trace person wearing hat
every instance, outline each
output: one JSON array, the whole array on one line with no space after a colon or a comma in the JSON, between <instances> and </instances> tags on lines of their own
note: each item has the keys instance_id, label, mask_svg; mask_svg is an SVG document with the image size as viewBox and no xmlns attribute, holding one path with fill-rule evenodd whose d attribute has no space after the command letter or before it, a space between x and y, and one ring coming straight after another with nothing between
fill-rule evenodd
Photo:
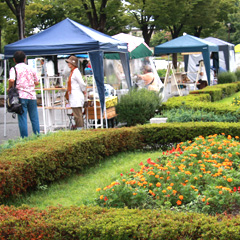
<instances>
[{"instance_id":1,"label":"person wearing hat","mask_svg":"<svg viewBox=\"0 0 240 240\"><path fill-rule=\"evenodd\" d=\"M137 75L138 78L142 80L144 80L145 88L147 88L149 90L159 91L159 87L157 85L156 81L154 81L154 73L152 72L152 68L150 66L146 65L144 68L143 73L142 75Z\"/></svg>"},{"instance_id":2,"label":"person wearing hat","mask_svg":"<svg viewBox=\"0 0 240 240\"><path fill-rule=\"evenodd\" d=\"M74 56L70 56L66 61L68 64L68 66L71 70L68 80L67 89L66 95L65 96L69 103L72 109L74 118L76 125L77 129L80 130L82 129L84 125L82 112L82 108L84 104L84 96L86 93L86 85L83 80L82 76L78 68L78 58Z\"/></svg>"}]
</instances>

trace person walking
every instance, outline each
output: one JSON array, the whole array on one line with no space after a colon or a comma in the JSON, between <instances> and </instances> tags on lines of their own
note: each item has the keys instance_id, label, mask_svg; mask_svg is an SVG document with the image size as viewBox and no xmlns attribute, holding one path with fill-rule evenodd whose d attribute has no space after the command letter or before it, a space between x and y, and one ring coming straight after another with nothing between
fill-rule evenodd
<instances>
[{"instance_id":1,"label":"person walking","mask_svg":"<svg viewBox=\"0 0 240 240\"><path fill-rule=\"evenodd\" d=\"M70 106L72 109L73 114L77 129L80 130L84 127L83 117L82 110L84 103L84 96L86 93L86 85L83 80L82 76L78 68L78 61L77 57L73 56L70 56L66 61L68 64L68 66L71 70L68 81L67 87L67 91L65 96L66 98L69 102Z\"/></svg>"},{"instance_id":2,"label":"person walking","mask_svg":"<svg viewBox=\"0 0 240 240\"><path fill-rule=\"evenodd\" d=\"M37 76L37 74L30 66L26 64L26 54L22 51L15 51L13 59L16 65L10 69L9 76L9 89L14 86L14 82L16 78L16 88L18 89L20 102L23 108L23 114L18 116L18 122L21 138L28 137L27 114L28 113L32 126L33 134L39 134L40 132L39 119L37 107L36 93L34 89L39 83Z\"/></svg>"}]
</instances>

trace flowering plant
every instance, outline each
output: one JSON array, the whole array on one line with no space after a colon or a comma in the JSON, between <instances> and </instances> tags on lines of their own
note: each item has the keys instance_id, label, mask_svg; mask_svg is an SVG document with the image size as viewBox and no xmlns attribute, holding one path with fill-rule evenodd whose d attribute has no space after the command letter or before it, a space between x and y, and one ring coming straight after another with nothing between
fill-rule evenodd
<instances>
[{"instance_id":1,"label":"flowering plant","mask_svg":"<svg viewBox=\"0 0 240 240\"><path fill-rule=\"evenodd\" d=\"M240 97L234 97L231 105L239 106L240 104Z\"/></svg>"},{"instance_id":2,"label":"flowering plant","mask_svg":"<svg viewBox=\"0 0 240 240\"><path fill-rule=\"evenodd\" d=\"M239 171L240 165L240 144L238 141L238 135L234 138L229 135L221 134L223 135L211 135L205 138L201 136L197 137L192 141L182 142L170 151L163 152L159 158L154 161L148 159L146 164L141 162L138 170L131 169L128 173L121 174L120 178L103 189L98 189L100 196L96 201L101 206L113 207L146 208L160 207L171 208L179 208L188 210L193 209L199 212L203 212L212 214L226 212L233 212L237 210L240 205L240 175Z\"/></svg>"}]
</instances>

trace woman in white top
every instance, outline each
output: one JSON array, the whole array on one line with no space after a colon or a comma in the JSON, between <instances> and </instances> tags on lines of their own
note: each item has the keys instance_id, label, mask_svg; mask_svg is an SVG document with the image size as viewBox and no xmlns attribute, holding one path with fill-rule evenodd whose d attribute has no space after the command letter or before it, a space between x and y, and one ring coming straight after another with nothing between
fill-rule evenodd
<instances>
[{"instance_id":1,"label":"woman in white top","mask_svg":"<svg viewBox=\"0 0 240 240\"><path fill-rule=\"evenodd\" d=\"M69 64L68 65L71 70L68 81L68 85L66 95L66 99L68 100L73 112L73 114L77 129L81 130L82 129L84 125L82 112L82 108L84 104L84 96L86 93L86 85L83 80L82 76L78 68L78 61L77 57L73 56L71 56L65 61Z\"/></svg>"}]
</instances>

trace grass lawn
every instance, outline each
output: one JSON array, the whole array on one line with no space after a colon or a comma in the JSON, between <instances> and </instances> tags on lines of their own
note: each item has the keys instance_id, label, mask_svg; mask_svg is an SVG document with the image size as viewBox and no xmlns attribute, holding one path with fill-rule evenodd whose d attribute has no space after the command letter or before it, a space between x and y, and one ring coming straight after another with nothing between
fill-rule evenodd
<instances>
[{"instance_id":1,"label":"grass lawn","mask_svg":"<svg viewBox=\"0 0 240 240\"><path fill-rule=\"evenodd\" d=\"M234 97L239 97L240 96L240 92L238 92L234 94L229 97L227 97L219 101L216 102L227 104L225 105L231 105Z\"/></svg>"},{"instance_id":2,"label":"grass lawn","mask_svg":"<svg viewBox=\"0 0 240 240\"><path fill-rule=\"evenodd\" d=\"M49 206L55 206L59 205L66 206L76 205L78 206L85 205L89 205L93 204L94 200L97 196L96 188L102 188L110 184L114 181L120 178L120 174L127 172L132 168L136 169L140 169L139 163L141 162L146 163L147 159L150 158L155 161L160 155L160 151L149 152L138 151L134 152L130 152L120 153L114 156L109 157L103 162L94 167L88 168L85 172L62 180L54 183L49 186L42 186L36 191L29 193L24 196L13 201L9 201L4 204L7 205L21 206L23 203L31 207L37 207L41 209L44 209Z\"/></svg>"}]
</instances>

